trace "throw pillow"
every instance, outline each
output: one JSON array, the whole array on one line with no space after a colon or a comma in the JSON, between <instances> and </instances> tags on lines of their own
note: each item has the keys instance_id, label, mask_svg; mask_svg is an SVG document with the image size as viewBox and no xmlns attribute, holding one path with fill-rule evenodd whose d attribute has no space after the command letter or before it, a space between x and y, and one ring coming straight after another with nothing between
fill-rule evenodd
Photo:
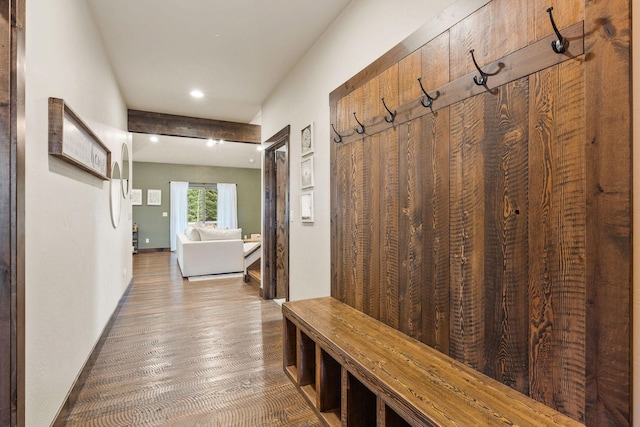
<instances>
[{"instance_id":1,"label":"throw pillow","mask_svg":"<svg viewBox=\"0 0 640 427\"><path fill-rule=\"evenodd\" d=\"M185 235L192 241L200 241L201 237L199 231L194 227L188 226L185 230Z\"/></svg>"}]
</instances>

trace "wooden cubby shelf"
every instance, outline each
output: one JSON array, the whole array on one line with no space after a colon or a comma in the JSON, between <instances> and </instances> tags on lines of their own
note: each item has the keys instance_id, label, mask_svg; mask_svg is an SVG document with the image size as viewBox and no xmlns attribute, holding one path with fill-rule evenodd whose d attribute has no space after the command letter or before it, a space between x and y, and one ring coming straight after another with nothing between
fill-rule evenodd
<instances>
[{"instance_id":1,"label":"wooden cubby shelf","mask_svg":"<svg viewBox=\"0 0 640 427\"><path fill-rule=\"evenodd\" d=\"M325 425L347 427L384 427L468 425L471 419L477 425L505 425L583 426L580 423L425 345L331 297L283 303L284 327L284 370L311 405Z\"/></svg>"}]
</instances>

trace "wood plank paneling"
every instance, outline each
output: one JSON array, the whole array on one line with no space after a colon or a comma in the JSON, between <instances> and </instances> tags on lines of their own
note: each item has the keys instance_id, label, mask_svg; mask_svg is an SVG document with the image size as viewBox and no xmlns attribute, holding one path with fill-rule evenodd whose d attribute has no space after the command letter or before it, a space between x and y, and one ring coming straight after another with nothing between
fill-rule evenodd
<instances>
[{"instance_id":1,"label":"wood plank paneling","mask_svg":"<svg viewBox=\"0 0 640 427\"><path fill-rule=\"evenodd\" d=\"M531 396L581 421L584 419L585 379L585 356L584 352L586 311L585 303L586 291L586 219L584 121L584 79L583 68L580 64L569 62L532 76L532 115L530 120L532 133L530 165L532 180L530 187L530 233L536 233L537 239L532 240L530 250L531 347L530 352L531 378Z\"/></svg>"},{"instance_id":2,"label":"wood plank paneling","mask_svg":"<svg viewBox=\"0 0 640 427\"><path fill-rule=\"evenodd\" d=\"M484 162L482 150L482 143L484 136L484 113L485 95L480 95L451 106L451 153L450 168L451 178L450 215L451 315L451 344L450 353L452 357L470 366L481 370L485 362L483 358L484 354L485 334L484 315L485 305L483 285L484 273L484 260L482 252L484 248L484 202L485 198L483 182Z\"/></svg>"},{"instance_id":3,"label":"wood plank paneling","mask_svg":"<svg viewBox=\"0 0 640 427\"><path fill-rule=\"evenodd\" d=\"M421 170L423 163L423 152L424 148L421 123L414 121L400 126L398 131L399 159L399 199L400 209L398 221L399 241L403 243L398 246L398 264L399 330L418 340L422 340L422 293L424 280L422 264L424 247L423 232L423 180Z\"/></svg>"},{"instance_id":4,"label":"wood plank paneling","mask_svg":"<svg viewBox=\"0 0 640 427\"><path fill-rule=\"evenodd\" d=\"M399 271L398 259L399 241L399 226L398 222L399 194L398 169L399 165L398 150L398 135L394 128L380 134L380 150L381 192L382 200L380 206L380 215L383 226L381 233L380 264L381 277L380 282L380 320L385 323L395 328L399 327L398 275Z\"/></svg>"},{"instance_id":5,"label":"wood plank paneling","mask_svg":"<svg viewBox=\"0 0 640 427\"><path fill-rule=\"evenodd\" d=\"M364 313L378 319L380 314L380 257L381 235L384 225L380 218L381 191L380 156L381 152L379 134L364 139L365 147L363 151L363 175L364 179L362 201L363 211L363 239L362 256L364 264L363 278L364 286L363 292L364 306Z\"/></svg>"},{"instance_id":6,"label":"wood plank paneling","mask_svg":"<svg viewBox=\"0 0 640 427\"><path fill-rule=\"evenodd\" d=\"M450 271L449 260L449 108L438 111L438 115L428 115L421 118L423 150L422 154L423 164L418 168L422 171L423 187L423 258L422 263L423 273L422 296L422 341L445 354L449 355L449 325L450 321L449 290Z\"/></svg>"},{"instance_id":7,"label":"wood plank paneling","mask_svg":"<svg viewBox=\"0 0 640 427\"><path fill-rule=\"evenodd\" d=\"M380 60L331 93L331 106L351 123L344 140L348 145L360 140L353 130L351 105L362 87L367 134L362 151L362 192L356 187L340 188L340 173L336 173L335 203L358 201L334 217L338 226L352 234L353 217L366 224L366 232L341 243L340 258L357 236L362 241L349 252L379 261L362 261L364 312L588 425L626 425L630 424L631 292L631 167L629 35L629 1L593 2L570 0L554 6L554 18L570 42L570 54L556 55L549 46L554 37L547 9L549 2L494 0L450 28L380 70ZM471 77L476 74L469 52L472 47L486 72L501 70L486 87L474 86ZM422 77L426 91L442 97L434 103L436 115L416 102L421 95L416 77ZM399 113L394 124L384 123L377 98L382 97ZM352 276L336 294L354 293ZM348 210L355 206L365 210L361 216Z\"/></svg>"},{"instance_id":8,"label":"wood plank paneling","mask_svg":"<svg viewBox=\"0 0 640 427\"><path fill-rule=\"evenodd\" d=\"M365 275L364 271L366 262L364 258L364 236L366 232L366 227L363 220L364 216L363 203L364 182L363 175L363 149L364 139L351 143L350 172L349 182L351 187L350 194L349 219L351 223L350 228L349 247L345 249L351 252L350 281L352 285L347 291L347 301L350 301L350 305L360 310L364 310L364 288L366 284L364 280Z\"/></svg>"},{"instance_id":9,"label":"wood plank paneling","mask_svg":"<svg viewBox=\"0 0 640 427\"><path fill-rule=\"evenodd\" d=\"M276 277L275 298L288 298L288 281L289 259L288 237L289 211L289 204L288 181L289 177L288 162L288 153L284 151L275 151L276 178L276 219L277 223L276 244Z\"/></svg>"},{"instance_id":10,"label":"wood plank paneling","mask_svg":"<svg viewBox=\"0 0 640 427\"><path fill-rule=\"evenodd\" d=\"M585 21L586 47L591 59L585 63L586 111L587 172L587 232L586 275L588 279L587 298L586 348L587 368L586 374L587 386L586 421L591 425L607 426L624 425L630 422L631 404L629 397L631 382L631 282L632 273L631 246L631 168L631 118L630 15L631 2L626 0L613 0L606 2L586 2ZM634 0L633 7L639 7Z\"/></svg>"},{"instance_id":11,"label":"wood plank paneling","mask_svg":"<svg viewBox=\"0 0 640 427\"><path fill-rule=\"evenodd\" d=\"M335 264L337 268L336 285L337 293L333 296L342 302L347 302L347 292L352 286L350 272L350 267L352 263L352 254L350 251L351 222L344 219L349 217L351 194L351 186L349 180L351 176L351 154L353 143L348 144L337 144L335 149L336 155L335 163L336 167L336 207L337 211L336 232L335 238L337 242L336 252L334 256L336 260Z\"/></svg>"},{"instance_id":12,"label":"wood plank paneling","mask_svg":"<svg viewBox=\"0 0 640 427\"><path fill-rule=\"evenodd\" d=\"M484 272L483 285L485 303L484 322L485 326L484 373L523 393L528 393L528 324L527 320L528 306L527 300L528 266L528 106L528 79L524 78L501 87L497 95L485 95L485 132L483 144L485 211L484 228Z\"/></svg>"}]
</instances>

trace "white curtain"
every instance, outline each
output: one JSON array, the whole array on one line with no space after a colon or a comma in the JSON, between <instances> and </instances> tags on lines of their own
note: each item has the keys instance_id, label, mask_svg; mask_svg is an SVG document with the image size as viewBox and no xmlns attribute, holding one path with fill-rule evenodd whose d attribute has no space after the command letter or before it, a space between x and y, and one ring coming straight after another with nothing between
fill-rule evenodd
<instances>
[{"instance_id":1,"label":"white curtain","mask_svg":"<svg viewBox=\"0 0 640 427\"><path fill-rule=\"evenodd\" d=\"M226 227L230 229L238 228L237 217L237 199L236 184L218 183L217 186L218 196L217 209L218 209L217 216L217 224L220 229Z\"/></svg>"},{"instance_id":2,"label":"white curtain","mask_svg":"<svg viewBox=\"0 0 640 427\"><path fill-rule=\"evenodd\" d=\"M170 185L170 236L171 251L176 251L176 234L184 231L187 226L187 195L189 186L189 182L171 182Z\"/></svg>"}]
</instances>

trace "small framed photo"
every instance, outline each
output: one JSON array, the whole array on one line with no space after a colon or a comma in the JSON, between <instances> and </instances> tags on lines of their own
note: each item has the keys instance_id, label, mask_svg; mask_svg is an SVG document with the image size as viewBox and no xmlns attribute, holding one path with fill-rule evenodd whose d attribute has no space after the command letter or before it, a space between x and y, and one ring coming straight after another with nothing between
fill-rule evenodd
<instances>
[{"instance_id":1,"label":"small framed photo","mask_svg":"<svg viewBox=\"0 0 640 427\"><path fill-rule=\"evenodd\" d=\"M314 186L314 156L311 156L301 161L301 189L309 188Z\"/></svg>"},{"instance_id":2,"label":"small framed photo","mask_svg":"<svg viewBox=\"0 0 640 427\"><path fill-rule=\"evenodd\" d=\"M313 191L302 192L300 202L301 202L300 207L301 221L305 223L314 223L314 212Z\"/></svg>"},{"instance_id":3,"label":"small framed photo","mask_svg":"<svg viewBox=\"0 0 640 427\"><path fill-rule=\"evenodd\" d=\"M161 204L161 190L157 189L148 189L147 192L147 205L150 206L160 206Z\"/></svg>"},{"instance_id":4,"label":"small framed photo","mask_svg":"<svg viewBox=\"0 0 640 427\"><path fill-rule=\"evenodd\" d=\"M142 205L142 190L140 189L131 189L130 195L131 199L131 204L134 205Z\"/></svg>"},{"instance_id":5,"label":"small framed photo","mask_svg":"<svg viewBox=\"0 0 640 427\"><path fill-rule=\"evenodd\" d=\"M313 124L310 124L301 130L301 156L305 156L314 152L314 147Z\"/></svg>"}]
</instances>

